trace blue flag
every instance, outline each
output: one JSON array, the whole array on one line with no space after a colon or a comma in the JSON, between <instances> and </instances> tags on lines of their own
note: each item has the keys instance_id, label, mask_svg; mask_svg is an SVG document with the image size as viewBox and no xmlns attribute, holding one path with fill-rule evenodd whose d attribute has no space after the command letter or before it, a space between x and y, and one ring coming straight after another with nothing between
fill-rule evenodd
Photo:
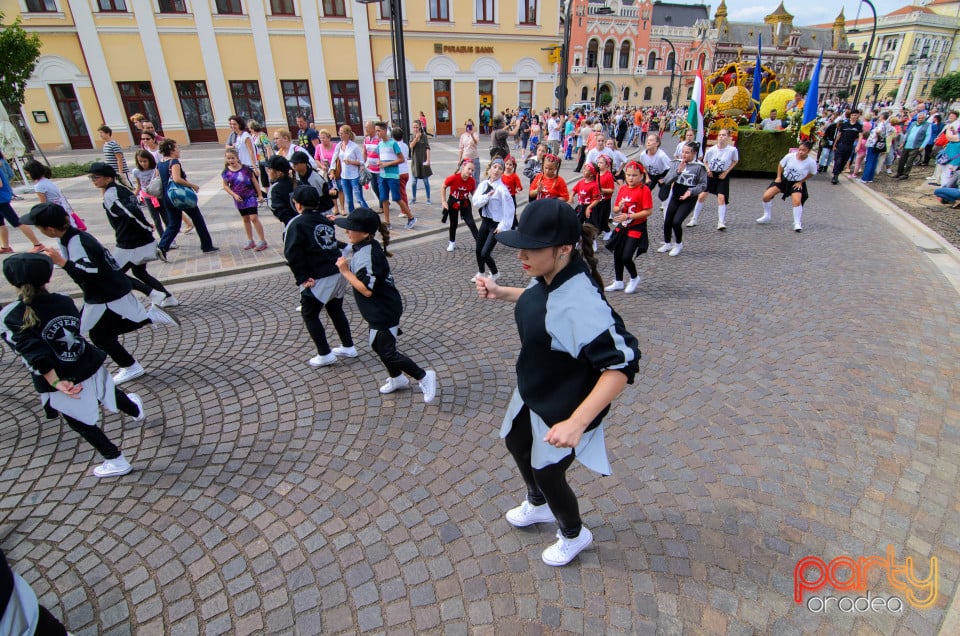
<instances>
[{"instance_id":1,"label":"blue flag","mask_svg":"<svg viewBox=\"0 0 960 636\"><path fill-rule=\"evenodd\" d=\"M751 115L750 122L753 123L756 121L758 115L760 103L762 76L761 63L761 57L762 35L758 33L758 52L756 57L751 98L754 105L754 109Z\"/></svg>"},{"instance_id":2,"label":"blue flag","mask_svg":"<svg viewBox=\"0 0 960 636\"><path fill-rule=\"evenodd\" d=\"M800 130L801 134L810 137L817 118L819 97L819 85L822 61L823 57L823 49L821 52L813 72L805 100L801 126Z\"/></svg>"}]
</instances>

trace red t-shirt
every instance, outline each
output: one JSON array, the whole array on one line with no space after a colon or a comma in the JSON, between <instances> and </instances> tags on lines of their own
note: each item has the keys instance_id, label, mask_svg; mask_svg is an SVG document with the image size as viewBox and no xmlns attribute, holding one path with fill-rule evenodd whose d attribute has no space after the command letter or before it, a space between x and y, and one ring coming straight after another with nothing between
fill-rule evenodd
<instances>
[{"instance_id":1,"label":"red t-shirt","mask_svg":"<svg viewBox=\"0 0 960 636\"><path fill-rule=\"evenodd\" d=\"M539 193L536 199L553 198L560 199L564 201L568 201L570 197L569 191L566 182L562 177L558 176L552 179L548 179L542 173L535 176L530 188L531 192L542 185Z\"/></svg>"},{"instance_id":2,"label":"red t-shirt","mask_svg":"<svg viewBox=\"0 0 960 636\"><path fill-rule=\"evenodd\" d=\"M582 179L574 186L573 191L577 198L577 205L589 206L592 203L600 198L600 193L599 188L595 180L590 180Z\"/></svg>"},{"instance_id":3,"label":"red t-shirt","mask_svg":"<svg viewBox=\"0 0 960 636\"><path fill-rule=\"evenodd\" d=\"M522 184L519 176L515 173L511 174L503 174L501 180L514 197L518 192L522 190Z\"/></svg>"},{"instance_id":4,"label":"red t-shirt","mask_svg":"<svg viewBox=\"0 0 960 636\"><path fill-rule=\"evenodd\" d=\"M653 201L650 189L644 183L634 187L621 187L617 195L616 204L621 206L619 214L634 214L644 210L653 209ZM632 228L646 223L646 218L643 219L631 221L628 227Z\"/></svg>"},{"instance_id":5,"label":"red t-shirt","mask_svg":"<svg viewBox=\"0 0 960 636\"><path fill-rule=\"evenodd\" d=\"M450 197L459 200L469 200L476 187L476 180L472 177L465 180L459 172L446 178L443 185L448 188Z\"/></svg>"},{"instance_id":6,"label":"red t-shirt","mask_svg":"<svg viewBox=\"0 0 960 636\"><path fill-rule=\"evenodd\" d=\"M606 189L611 190L611 194L605 194L601 193L603 200L611 200L613 195L612 191L615 186L614 174L610 171L608 171L599 175L599 185L601 190Z\"/></svg>"}]
</instances>

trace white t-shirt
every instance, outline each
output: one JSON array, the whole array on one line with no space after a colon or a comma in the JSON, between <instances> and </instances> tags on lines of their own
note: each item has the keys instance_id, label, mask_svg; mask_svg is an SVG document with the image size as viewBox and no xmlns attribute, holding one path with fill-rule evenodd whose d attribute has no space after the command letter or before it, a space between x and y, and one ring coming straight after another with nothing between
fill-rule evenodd
<instances>
[{"instance_id":1,"label":"white t-shirt","mask_svg":"<svg viewBox=\"0 0 960 636\"><path fill-rule=\"evenodd\" d=\"M605 147L601 149L595 148L589 151L586 157L585 161L589 163L595 163L598 157L602 154L606 156L613 162L614 158L613 152L609 149Z\"/></svg>"},{"instance_id":2,"label":"white t-shirt","mask_svg":"<svg viewBox=\"0 0 960 636\"><path fill-rule=\"evenodd\" d=\"M359 175L359 166L345 163L343 160L348 160L352 162L362 162L362 150L360 146L351 140L347 142L345 149L342 141L336 144L332 162L341 159L341 177L345 179L356 179Z\"/></svg>"},{"instance_id":3,"label":"white t-shirt","mask_svg":"<svg viewBox=\"0 0 960 636\"><path fill-rule=\"evenodd\" d=\"M252 167L257 165L255 151L254 152L254 156L251 156L247 143L248 139L252 147L253 141L253 136L247 131L242 131L235 141L234 148L236 149L240 163L245 166Z\"/></svg>"},{"instance_id":4,"label":"white t-shirt","mask_svg":"<svg viewBox=\"0 0 960 636\"><path fill-rule=\"evenodd\" d=\"M548 139L552 141L559 141L561 133L561 127L556 119L551 117L548 121Z\"/></svg>"},{"instance_id":5,"label":"white t-shirt","mask_svg":"<svg viewBox=\"0 0 960 636\"><path fill-rule=\"evenodd\" d=\"M723 172L729 169L735 162L739 161L738 149L732 145L727 145L727 147L722 149L718 146L713 146L708 149L706 153L704 162L709 170L717 177Z\"/></svg>"},{"instance_id":6,"label":"white t-shirt","mask_svg":"<svg viewBox=\"0 0 960 636\"><path fill-rule=\"evenodd\" d=\"M782 126L781 121L768 118L761 121L761 129L765 131L779 131Z\"/></svg>"},{"instance_id":7,"label":"white t-shirt","mask_svg":"<svg viewBox=\"0 0 960 636\"><path fill-rule=\"evenodd\" d=\"M409 162L410 153L409 146L403 141L397 141L402 153L405 158L408 158L408 160L398 165L400 175L410 174L410 160Z\"/></svg>"},{"instance_id":8,"label":"white t-shirt","mask_svg":"<svg viewBox=\"0 0 960 636\"><path fill-rule=\"evenodd\" d=\"M670 167L670 159L663 150L659 149L652 157L646 152L641 153L638 158L640 162L648 173L655 174L661 174L667 172Z\"/></svg>"},{"instance_id":9,"label":"white t-shirt","mask_svg":"<svg viewBox=\"0 0 960 636\"><path fill-rule=\"evenodd\" d=\"M52 203L62 206L68 213L73 213L74 211L58 186L52 181L46 178L42 178L35 183L34 188L34 192L44 194L48 203Z\"/></svg>"},{"instance_id":10,"label":"white t-shirt","mask_svg":"<svg viewBox=\"0 0 960 636\"><path fill-rule=\"evenodd\" d=\"M781 160L780 164L783 168L782 174L784 179L793 182L799 181L817 172L817 164L815 160L808 155L807 159L802 161L797 158L796 153L790 153Z\"/></svg>"}]
</instances>

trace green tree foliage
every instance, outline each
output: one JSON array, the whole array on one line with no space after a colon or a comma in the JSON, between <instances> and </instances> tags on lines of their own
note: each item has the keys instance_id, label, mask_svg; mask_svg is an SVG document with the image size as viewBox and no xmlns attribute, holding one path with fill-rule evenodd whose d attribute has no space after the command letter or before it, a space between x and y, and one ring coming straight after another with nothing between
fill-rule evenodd
<instances>
[{"instance_id":1,"label":"green tree foliage","mask_svg":"<svg viewBox=\"0 0 960 636\"><path fill-rule=\"evenodd\" d=\"M948 102L960 99L960 72L953 72L938 79L934 84L931 90L931 96L937 99L941 99Z\"/></svg>"},{"instance_id":2,"label":"green tree foliage","mask_svg":"<svg viewBox=\"0 0 960 636\"><path fill-rule=\"evenodd\" d=\"M794 91L800 95L805 96L809 89L810 84L810 80L801 80L794 85Z\"/></svg>"},{"instance_id":3,"label":"green tree foliage","mask_svg":"<svg viewBox=\"0 0 960 636\"><path fill-rule=\"evenodd\" d=\"M34 70L41 51L41 42L38 36L26 32L21 26L20 16L11 24L4 24L4 14L0 12L0 60L4 60L0 66L0 102L18 108L23 103L25 85Z\"/></svg>"},{"instance_id":4,"label":"green tree foliage","mask_svg":"<svg viewBox=\"0 0 960 636\"><path fill-rule=\"evenodd\" d=\"M837 93L838 98L841 99L845 99L849 96L849 92L846 90L839 90Z\"/></svg>"}]
</instances>

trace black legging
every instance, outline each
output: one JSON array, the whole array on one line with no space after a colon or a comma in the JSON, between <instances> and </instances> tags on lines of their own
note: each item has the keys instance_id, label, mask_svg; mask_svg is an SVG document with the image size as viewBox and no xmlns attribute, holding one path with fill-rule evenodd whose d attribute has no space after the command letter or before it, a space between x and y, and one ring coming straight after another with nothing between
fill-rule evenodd
<instances>
[{"instance_id":1,"label":"black legging","mask_svg":"<svg viewBox=\"0 0 960 636\"><path fill-rule=\"evenodd\" d=\"M121 270L123 272L132 271L133 276L127 276L131 283L134 289L148 296L152 290L157 290L169 297L170 294L160 281L151 276L147 271L147 266L145 263L137 265L128 262Z\"/></svg>"},{"instance_id":2,"label":"black legging","mask_svg":"<svg viewBox=\"0 0 960 636\"><path fill-rule=\"evenodd\" d=\"M499 224L488 217L481 216L481 223L476 236L476 258L478 266L478 271L482 273L485 271L485 267L489 267L492 274L498 274L497 266L492 258L492 252L496 244L496 229Z\"/></svg>"},{"instance_id":3,"label":"black legging","mask_svg":"<svg viewBox=\"0 0 960 636\"><path fill-rule=\"evenodd\" d=\"M587 154L587 150L586 146L581 146L577 165L574 171L576 172L580 172L585 162L585 159Z\"/></svg>"},{"instance_id":4,"label":"black legging","mask_svg":"<svg viewBox=\"0 0 960 636\"><path fill-rule=\"evenodd\" d=\"M447 207L449 218L449 240L454 243L456 239L456 234L459 222L458 217L462 219L476 241L478 235L478 231L476 223L472 213L472 209L470 200L458 200L451 197L447 202ZM459 203L459 210L453 207L454 203Z\"/></svg>"},{"instance_id":5,"label":"black legging","mask_svg":"<svg viewBox=\"0 0 960 636\"><path fill-rule=\"evenodd\" d=\"M682 243L682 223L692 211L697 201L697 197L692 195L683 200L678 199L686 190L679 193L675 187L665 214L663 230L664 229L664 239L665 243L671 243L671 232L677 243Z\"/></svg>"},{"instance_id":6,"label":"black legging","mask_svg":"<svg viewBox=\"0 0 960 636\"><path fill-rule=\"evenodd\" d=\"M582 525L577 498L568 484L565 474L574 459L574 451L559 462L540 469L534 469L531 465L533 436L528 407L524 406L513 421L511 430L505 439L506 446L516 463L527 488L527 500L533 505L547 504L557 520L561 531L566 538L576 538L580 533Z\"/></svg>"},{"instance_id":7,"label":"black legging","mask_svg":"<svg viewBox=\"0 0 960 636\"><path fill-rule=\"evenodd\" d=\"M604 232L610 231L609 220L611 212L611 199L602 199L594 208L591 214L591 219L594 225L600 230Z\"/></svg>"},{"instance_id":8,"label":"black legging","mask_svg":"<svg viewBox=\"0 0 960 636\"><path fill-rule=\"evenodd\" d=\"M349 323L344 311L342 298L332 298L325 304L320 302L308 288L301 292L301 316L308 332L316 345L318 354L322 356L330 354L331 350L328 343L323 325L319 315L321 310L325 308L344 347L350 347L354 345Z\"/></svg>"},{"instance_id":9,"label":"black legging","mask_svg":"<svg viewBox=\"0 0 960 636\"><path fill-rule=\"evenodd\" d=\"M121 367L127 368L137 361L119 342L119 336L136 330L151 323L150 318L138 323L125 318L107 308L99 320L89 333L90 339L93 344L104 351L115 362Z\"/></svg>"},{"instance_id":10,"label":"black legging","mask_svg":"<svg viewBox=\"0 0 960 636\"><path fill-rule=\"evenodd\" d=\"M635 238L628 236L621 240L614 252L615 279L618 281L623 281L623 272L625 267L631 278L637 278L637 270L633 259L641 247L643 240L641 237Z\"/></svg>"},{"instance_id":11,"label":"black legging","mask_svg":"<svg viewBox=\"0 0 960 636\"><path fill-rule=\"evenodd\" d=\"M110 441L98 426L85 424L65 414L63 416L68 426L86 440L106 460L115 459L121 455L120 449ZM128 398L127 394L115 387L115 397L117 406L120 411L131 416L139 416L139 408Z\"/></svg>"},{"instance_id":12,"label":"black legging","mask_svg":"<svg viewBox=\"0 0 960 636\"><path fill-rule=\"evenodd\" d=\"M388 329L378 329L372 344L373 351L378 354L381 360L386 367L391 378L397 377L405 373L419 381L425 377L426 372L406 356L396 350L396 339Z\"/></svg>"}]
</instances>

